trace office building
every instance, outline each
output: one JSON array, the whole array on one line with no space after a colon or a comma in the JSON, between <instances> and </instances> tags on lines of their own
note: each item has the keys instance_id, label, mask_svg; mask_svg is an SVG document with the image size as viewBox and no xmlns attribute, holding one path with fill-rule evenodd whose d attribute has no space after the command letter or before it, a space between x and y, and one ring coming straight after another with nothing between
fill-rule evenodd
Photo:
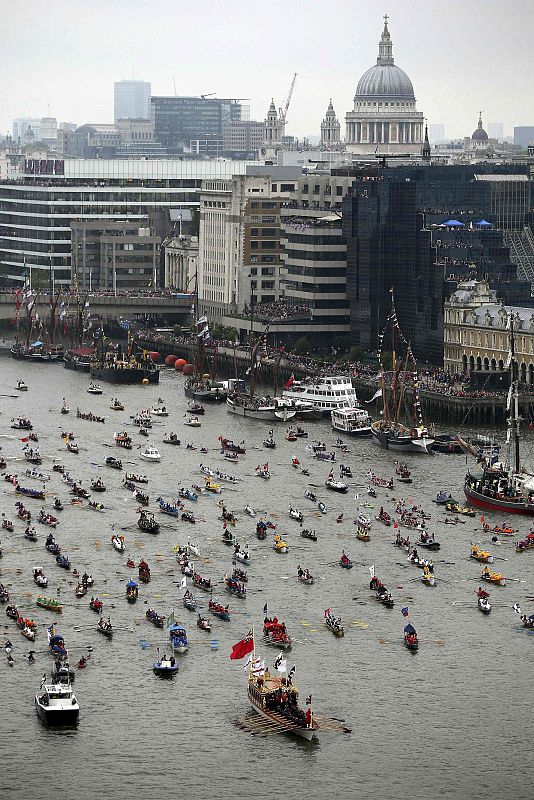
<instances>
[{"instance_id":1,"label":"office building","mask_svg":"<svg viewBox=\"0 0 534 800\"><path fill-rule=\"evenodd\" d=\"M151 98L151 119L154 125L155 138L163 145L170 154L179 154L192 147L195 153L212 156L219 156L223 148L223 125L241 120L241 106L237 100L202 97L157 96Z\"/></svg>"},{"instance_id":2,"label":"office building","mask_svg":"<svg viewBox=\"0 0 534 800\"><path fill-rule=\"evenodd\" d=\"M527 149L528 145L534 143L534 126L514 126L514 144Z\"/></svg>"},{"instance_id":3,"label":"office building","mask_svg":"<svg viewBox=\"0 0 534 800\"><path fill-rule=\"evenodd\" d=\"M373 181L364 176L354 182L351 195L344 200L343 223L347 244L347 289L351 312L351 335L356 343L369 350L376 350L378 337L391 306L390 289L394 289L397 316L404 334L411 342L416 357L434 364L442 363L443 325L444 277L459 271L463 275L469 274L469 264L480 262L480 272L493 271L496 285L512 296L516 290L517 270L510 266L514 259L508 248L508 231L514 226L522 227L528 223L528 201L531 184L527 180L528 167L503 165L499 174L497 166L479 164L472 166L417 166L382 170ZM529 286L523 281L521 292Z\"/></svg>"},{"instance_id":4,"label":"office building","mask_svg":"<svg viewBox=\"0 0 534 800\"><path fill-rule=\"evenodd\" d=\"M109 290L118 291L157 287L158 283L157 278L161 240L148 225L148 218L140 226L140 222L111 222L106 220L76 221L71 222L71 285L87 291Z\"/></svg>"},{"instance_id":5,"label":"office building","mask_svg":"<svg viewBox=\"0 0 534 800\"><path fill-rule=\"evenodd\" d=\"M439 144L445 142L445 125L441 123L428 124L428 132L429 140L431 144Z\"/></svg>"},{"instance_id":6,"label":"office building","mask_svg":"<svg viewBox=\"0 0 534 800\"><path fill-rule=\"evenodd\" d=\"M236 174L244 174L247 162L231 161L129 160L27 159L9 173L9 180L0 183L0 279L4 285L12 285L24 280L30 266L48 273L51 265L57 283L68 285L70 281L71 222L77 220L135 221L141 226L145 219L175 209L198 209L200 188L203 180L229 177Z\"/></svg>"},{"instance_id":7,"label":"office building","mask_svg":"<svg viewBox=\"0 0 534 800\"><path fill-rule=\"evenodd\" d=\"M420 154L423 141L423 113L416 110L416 101L412 83L407 74L394 63L393 52L393 45L388 27L388 18L386 14L382 35L379 44L377 63L365 72L358 83L354 99L353 109L346 114L346 146L348 151L355 154L371 155L377 152L385 153Z\"/></svg>"},{"instance_id":8,"label":"office building","mask_svg":"<svg viewBox=\"0 0 534 800\"><path fill-rule=\"evenodd\" d=\"M244 158L250 160L256 158L264 139L265 126L262 122L247 120L238 120L228 122L223 124L222 135L222 156L234 158Z\"/></svg>"},{"instance_id":9,"label":"office building","mask_svg":"<svg viewBox=\"0 0 534 800\"><path fill-rule=\"evenodd\" d=\"M488 122L487 127L488 135L490 139L494 139L502 143L504 136L504 127L502 122Z\"/></svg>"},{"instance_id":10,"label":"office building","mask_svg":"<svg viewBox=\"0 0 534 800\"><path fill-rule=\"evenodd\" d=\"M150 119L150 107L151 83L139 80L122 80L114 83L114 121L116 124L119 119Z\"/></svg>"}]
</instances>

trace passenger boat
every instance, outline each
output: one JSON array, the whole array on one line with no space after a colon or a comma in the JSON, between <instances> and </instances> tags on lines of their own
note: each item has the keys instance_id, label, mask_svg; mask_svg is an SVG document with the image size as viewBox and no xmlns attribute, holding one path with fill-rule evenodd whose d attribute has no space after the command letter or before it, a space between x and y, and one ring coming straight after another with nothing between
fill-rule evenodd
<instances>
[{"instance_id":1,"label":"passenger boat","mask_svg":"<svg viewBox=\"0 0 534 800\"><path fill-rule=\"evenodd\" d=\"M153 665L153 673L159 677L170 677L174 675L178 672L179 668L174 657L173 656L167 657L165 653L163 656L159 657L157 661Z\"/></svg>"},{"instance_id":2,"label":"passenger boat","mask_svg":"<svg viewBox=\"0 0 534 800\"><path fill-rule=\"evenodd\" d=\"M113 398L111 402L110 407L111 410L120 411L124 411L124 406L117 398Z\"/></svg>"},{"instance_id":3,"label":"passenger boat","mask_svg":"<svg viewBox=\"0 0 534 800\"><path fill-rule=\"evenodd\" d=\"M303 402L325 417L329 417L332 411L342 409L358 409L358 403L357 396L350 377L342 376L325 376L316 378L311 377L304 381L297 381L293 380L289 386L283 390L282 397L297 403Z\"/></svg>"},{"instance_id":4,"label":"passenger boat","mask_svg":"<svg viewBox=\"0 0 534 800\"><path fill-rule=\"evenodd\" d=\"M214 615L224 621L230 621L229 607L216 602L210 599L208 605L209 611Z\"/></svg>"},{"instance_id":5,"label":"passenger boat","mask_svg":"<svg viewBox=\"0 0 534 800\"><path fill-rule=\"evenodd\" d=\"M284 650L289 650L292 646L291 639L287 631L285 623L279 621L276 616L272 618L265 617L263 627L263 643L267 645L277 647Z\"/></svg>"},{"instance_id":6,"label":"passenger boat","mask_svg":"<svg viewBox=\"0 0 534 800\"><path fill-rule=\"evenodd\" d=\"M36 599L36 603L38 606L57 613L62 613L63 605L58 600L54 598L50 598L43 596L39 595Z\"/></svg>"},{"instance_id":7,"label":"passenger boat","mask_svg":"<svg viewBox=\"0 0 534 800\"><path fill-rule=\"evenodd\" d=\"M346 408L348 407L334 408L331 413L332 428L335 430L351 436L371 436L371 419L367 411L360 407Z\"/></svg>"},{"instance_id":8,"label":"passenger boat","mask_svg":"<svg viewBox=\"0 0 534 800\"><path fill-rule=\"evenodd\" d=\"M11 418L11 429L27 430L32 430L33 426L30 420L26 418L19 417L17 418Z\"/></svg>"},{"instance_id":9,"label":"passenger boat","mask_svg":"<svg viewBox=\"0 0 534 800\"><path fill-rule=\"evenodd\" d=\"M131 580L126 584L126 596L127 602L131 604L135 603L138 597L138 585L135 581Z\"/></svg>"},{"instance_id":10,"label":"passenger boat","mask_svg":"<svg viewBox=\"0 0 534 800\"><path fill-rule=\"evenodd\" d=\"M178 437L174 432L171 432L168 436L164 437L163 442L168 444L175 445L180 445L181 441Z\"/></svg>"},{"instance_id":11,"label":"passenger boat","mask_svg":"<svg viewBox=\"0 0 534 800\"><path fill-rule=\"evenodd\" d=\"M101 617L97 625L97 631L110 639L113 635L113 629L112 624L109 618L105 620Z\"/></svg>"},{"instance_id":12,"label":"passenger boat","mask_svg":"<svg viewBox=\"0 0 534 800\"><path fill-rule=\"evenodd\" d=\"M320 726L313 718L311 706L305 711L300 709L298 703L298 689L284 677L278 675L273 676L266 670L254 671L254 663L249 671L247 691L248 698L251 705L260 716L269 722L273 732L290 732L311 742ZM285 702L281 702L283 695Z\"/></svg>"},{"instance_id":13,"label":"passenger boat","mask_svg":"<svg viewBox=\"0 0 534 800\"><path fill-rule=\"evenodd\" d=\"M191 416L187 417L186 415L186 418L183 424L189 427L197 428L201 427L201 423L197 416Z\"/></svg>"},{"instance_id":14,"label":"passenger boat","mask_svg":"<svg viewBox=\"0 0 534 800\"><path fill-rule=\"evenodd\" d=\"M139 528L143 531L152 534L157 534L160 528L159 524L155 519L153 514L142 509L140 511L140 516L137 522Z\"/></svg>"},{"instance_id":15,"label":"passenger boat","mask_svg":"<svg viewBox=\"0 0 534 800\"><path fill-rule=\"evenodd\" d=\"M80 708L76 697L74 694L70 681L67 676L67 678L58 683L44 684L35 696L35 704L38 715L46 724L55 726L62 725L72 725L78 722Z\"/></svg>"},{"instance_id":16,"label":"passenger boat","mask_svg":"<svg viewBox=\"0 0 534 800\"><path fill-rule=\"evenodd\" d=\"M101 395L102 391L101 387L97 384L91 382L89 388L88 386L87 393L89 393L95 395Z\"/></svg>"},{"instance_id":17,"label":"passenger boat","mask_svg":"<svg viewBox=\"0 0 534 800\"><path fill-rule=\"evenodd\" d=\"M484 563L493 564L494 558L492 554L486 551L482 550L476 545L472 545L470 554L470 558L478 561Z\"/></svg>"},{"instance_id":18,"label":"passenger boat","mask_svg":"<svg viewBox=\"0 0 534 800\"><path fill-rule=\"evenodd\" d=\"M414 627L410 622L404 628L404 643L406 648L412 652L417 652L418 648L418 640L417 633Z\"/></svg>"},{"instance_id":19,"label":"passenger boat","mask_svg":"<svg viewBox=\"0 0 534 800\"><path fill-rule=\"evenodd\" d=\"M183 654L187 652L189 648L189 645L185 627L177 623L173 623L169 630L169 637L170 643L174 651Z\"/></svg>"},{"instance_id":20,"label":"passenger boat","mask_svg":"<svg viewBox=\"0 0 534 800\"><path fill-rule=\"evenodd\" d=\"M282 538L278 533L274 537L273 549L280 554L286 554L289 548L286 542Z\"/></svg>"},{"instance_id":21,"label":"passenger boat","mask_svg":"<svg viewBox=\"0 0 534 800\"><path fill-rule=\"evenodd\" d=\"M336 619L331 613L330 609L327 609L324 613L324 620L326 625L331 631L335 637L340 638L344 637L344 628L341 623L341 619Z\"/></svg>"},{"instance_id":22,"label":"passenger boat","mask_svg":"<svg viewBox=\"0 0 534 800\"><path fill-rule=\"evenodd\" d=\"M485 567L481 575L481 579L487 582L493 583L497 585L504 586L506 585L506 581L505 576L500 573L494 572L490 572L489 568Z\"/></svg>"},{"instance_id":23,"label":"passenger boat","mask_svg":"<svg viewBox=\"0 0 534 800\"><path fill-rule=\"evenodd\" d=\"M159 462L161 459L161 455L157 449L152 445L148 444L144 449L140 451L139 456L142 460L153 462Z\"/></svg>"}]
</instances>

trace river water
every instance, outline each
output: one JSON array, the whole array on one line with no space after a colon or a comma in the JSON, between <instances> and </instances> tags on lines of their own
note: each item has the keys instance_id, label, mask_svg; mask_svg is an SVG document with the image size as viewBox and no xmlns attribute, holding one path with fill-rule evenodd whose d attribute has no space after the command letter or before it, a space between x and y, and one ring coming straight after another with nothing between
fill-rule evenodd
<instances>
[{"instance_id":1,"label":"river water","mask_svg":"<svg viewBox=\"0 0 534 800\"><path fill-rule=\"evenodd\" d=\"M373 521L370 543L358 542L354 524L358 503L366 500L367 470L391 477L394 456L369 441L349 440L349 454L337 458L353 468L350 494L339 497L323 490L329 467L313 459L304 439L288 444L282 422L275 428L276 450L262 449L268 425L231 416L224 407L207 407L200 430L184 427L183 377L164 370L159 386L117 388L103 383L103 396L88 395L89 376L54 366L20 363L0 357L0 394L0 415L0 444L10 472L24 471L19 432L9 428L12 415L31 417L45 458L39 470L53 475L47 487L65 501L55 537L80 572L90 571L116 631L112 643L94 631L98 617L74 594L75 578L61 570L43 547L47 529L37 524L39 540L32 544L22 537L24 525L17 519L13 535L2 530L1 581L9 587L14 603L39 622L34 666L23 657L31 648L7 617L2 620L3 636L14 643L15 667L9 668L0 650L0 677L2 688L0 797L49 799L63 793L114 799L129 797L157 798L182 793L191 799L214 795L306 798L312 797L461 798L533 798L530 773L531 753L534 637L517 625L514 602L530 615L534 608L526 598L534 593L534 553L516 555L512 541L502 541L494 567L511 579L505 588L491 587L492 613L486 618L477 611L474 592L481 566L467 559L471 540L490 546L477 518L456 526L442 525L432 499L442 487L461 498L465 456L410 456L413 485L396 484L393 491L378 490L378 504L393 512L392 496L414 499L433 515L429 526L443 546L434 559L438 585L432 589L417 582L419 572L392 543L392 531ZM322 733L317 743L307 743L284 734L258 738L232 724L248 712L243 662L229 660L230 648L254 626L260 632L264 604L287 625L294 642L287 663L297 667L295 682L303 699L312 692L314 711L345 720L353 734ZM192 507L198 520L194 526L159 514L160 535L145 535L136 527L137 503L122 486L123 474L102 465L109 453L132 462L127 471L147 473L152 509L157 496L176 498L179 487L202 481L200 461L243 479L237 487L227 487L222 498L238 517L236 537L250 544L249 593L245 601L229 598L222 589L223 574L231 571L231 551L222 544L217 496L200 497ZM92 648L88 669L77 673L75 687L81 708L79 725L73 730L48 730L37 718L33 699L43 673L51 671L45 630L54 615L36 607L32 568L41 565L49 578L49 596L59 587L66 607L58 622L74 661ZM200 572L220 584L213 596L231 605L231 622L214 621L211 635L195 628L196 615L183 610L178 582L182 578L171 549L190 537L201 545ZM156 678L150 669L164 636L143 618L148 605L185 623L190 637L190 652L179 657L180 671L171 682ZM113 447L113 431L130 428L135 445L146 442L131 424L131 416L161 396L172 413L168 420L155 421L151 441L163 452L160 465L141 462L136 448L128 453ZM52 470L53 458L88 486L90 477L101 474L109 490L95 497L109 508L106 515L69 505L68 488ZM153 578L134 606L126 604L123 591L131 572L110 544L112 523L125 534L128 556L149 561ZM271 535L262 543L255 538L255 520L242 513L246 502L275 522L291 548L286 556L273 552ZM392 611L370 597L368 567L372 564L397 601ZM220 434L246 443L247 452L236 465L223 461L216 444ZM407 606L421 641L415 656L402 647L403 607ZM305 541L286 512L292 503L305 514L304 526L317 529L319 542ZM344 621L345 639L336 640L322 622L327 606ZM15 495L9 483L0 483L0 511L14 520ZM335 438L327 421L306 423L311 436L332 444ZM322 517L304 495L309 483L327 504L328 513ZM81 447L78 456L65 451L60 429L73 430ZM104 425L75 419L76 407L107 417ZM297 564L310 569L317 583L306 587L296 580ZM181 448L162 444L163 433L173 429L183 439ZM253 469L268 460L273 475L270 481L258 480ZM355 564L350 572L336 565L344 547ZM308 479L290 466L294 454L311 471ZM278 651L257 644L271 668ZM186 440L210 449L207 455L185 449ZM124 413L108 409L115 394L124 402ZM13 391L18 377L29 383L27 394ZM69 417L59 414L64 396L72 408ZM529 529L527 519L514 520L523 535ZM39 500L25 502L38 514ZM211 651L210 639L219 640L219 650ZM206 606L208 596L194 592ZM346 522L335 524L341 510Z\"/></svg>"}]
</instances>

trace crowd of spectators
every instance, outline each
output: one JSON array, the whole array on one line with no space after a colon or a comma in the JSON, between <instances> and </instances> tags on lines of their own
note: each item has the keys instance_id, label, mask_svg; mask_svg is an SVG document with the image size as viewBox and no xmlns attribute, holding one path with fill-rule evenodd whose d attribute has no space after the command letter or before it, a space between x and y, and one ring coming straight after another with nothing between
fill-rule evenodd
<instances>
[{"instance_id":1,"label":"crowd of spectators","mask_svg":"<svg viewBox=\"0 0 534 800\"><path fill-rule=\"evenodd\" d=\"M259 318L265 318L273 321L278 320L309 316L310 310L307 305L293 305L283 301L275 301L277 302L257 304L254 308L254 314ZM252 312L246 305L244 312L246 315Z\"/></svg>"}]
</instances>

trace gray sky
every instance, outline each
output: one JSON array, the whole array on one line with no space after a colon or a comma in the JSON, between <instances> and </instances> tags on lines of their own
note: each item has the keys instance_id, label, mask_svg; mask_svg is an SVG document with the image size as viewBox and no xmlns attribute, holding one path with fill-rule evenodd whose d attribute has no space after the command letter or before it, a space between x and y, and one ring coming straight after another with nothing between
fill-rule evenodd
<instances>
[{"instance_id":1,"label":"gray sky","mask_svg":"<svg viewBox=\"0 0 534 800\"><path fill-rule=\"evenodd\" d=\"M277 106L283 105L294 71L299 73L288 117L287 132L297 136L317 134L330 97L343 126L344 113L351 108L356 85L362 73L375 62L384 13L389 13L395 61L412 79L418 104L430 123L445 123L447 137L469 135L476 126L480 108L485 122L503 121L506 135L512 133L513 125L534 124L532 31L534 27L534 0L345 0L320 3L288 0L99 0L0 0L2 32L0 87L0 130L10 130L13 117L55 115L59 121L113 122L113 81L134 76L151 81L153 94L174 94L173 77L178 95L216 92L218 96L250 98L251 118L263 120L272 95Z\"/></svg>"}]
</instances>

